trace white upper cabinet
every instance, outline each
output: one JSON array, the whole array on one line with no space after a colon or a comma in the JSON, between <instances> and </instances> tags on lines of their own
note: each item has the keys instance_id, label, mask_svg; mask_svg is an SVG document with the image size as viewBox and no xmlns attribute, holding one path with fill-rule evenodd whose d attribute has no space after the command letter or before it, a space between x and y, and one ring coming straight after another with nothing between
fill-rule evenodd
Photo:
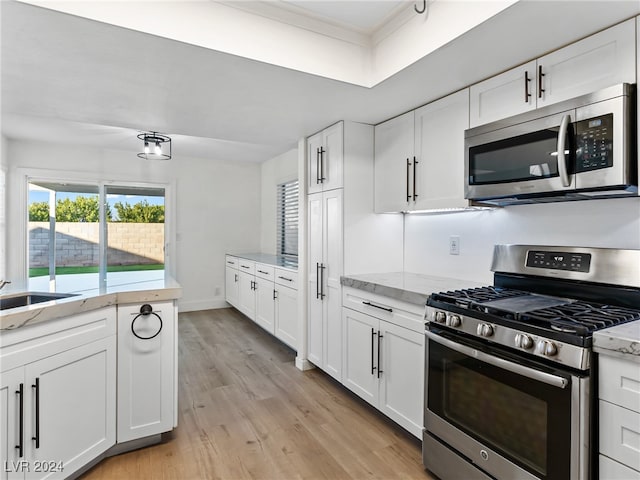
<instances>
[{"instance_id":1,"label":"white upper cabinet","mask_svg":"<svg viewBox=\"0 0 640 480\"><path fill-rule=\"evenodd\" d=\"M469 91L466 89L375 126L375 212L380 213L466 207L468 203L464 198L464 132L468 127Z\"/></svg>"},{"instance_id":2,"label":"white upper cabinet","mask_svg":"<svg viewBox=\"0 0 640 480\"><path fill-rule=\"evenodd\" d=\"M536 108L536 64L535 60L474 85L470 86L470 123L472 127L515 115Z\"/></svg>"},{"instance_id":3,"label":"white upper cabinet","mask_svg":"<svg viewBox=\"0 0 640 480\"><path fill-rule=\"evenodd\" d=\"M468 202L464 197L464 132L468 127L469 93L467 88L420 108L415 111L415 153L413 163L412 210L429 210L468 207Z\"/></svg>"},{"instance_id":4,"label":"white upper cabinet","mask_svg":"<svg viewBox=\"0 0 640 480\"><path fill-rule=\"evenodd\" d=\"M635 35L636 30L635 19L631 19L563 48L470 87L470 126L474 127L533 109L559 102L596 91L616 84L636 82Z\"/></svg>"},{"instance_id":5,"label":"white upper cabinet","mask_svg":"<svg viewBox=\"0 0 640 480\"><path fill-rule=\"evenodd\" d=\"M343 187L343 122L339 122L312 136L307 139L307 155L309 178L308 176L307 194L315 193Z\"/></svg>"},{"instance_id":6,"label":"white upper cabinet","mask_svg":"<svg viewBox=\"0 0 640 480\"><path fill-rule=\"evenodd\" d=\"M412 197L411 193L412 185L410 177L413 173L414 139L414 112L411 111L375 126L375 158L374 162L375 174L375 213L397 212L408 210Z\"/></svg>"}]
</instances>

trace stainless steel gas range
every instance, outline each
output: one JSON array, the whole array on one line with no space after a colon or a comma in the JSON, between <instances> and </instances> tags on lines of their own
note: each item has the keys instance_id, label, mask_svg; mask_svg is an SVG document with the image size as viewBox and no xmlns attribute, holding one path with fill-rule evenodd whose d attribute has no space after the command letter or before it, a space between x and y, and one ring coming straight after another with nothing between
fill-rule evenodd
<instances>
[{"instance_id":1,"label":"stainless steel gas range","mask_svg":"<svg viewBox=\"0 0 640 480\"><path fill-rule=\"evenodd\" d=\"M493 258L494 286L432 294L427 302L425 405L423 448L423 464L443 480L498 479L588 480L595 477L591 454L595 433L592 409L596 386L594 358L591 347L593 331L640 319L640 250L514 245L496 245Z\"/></svg>"}]
</instances>

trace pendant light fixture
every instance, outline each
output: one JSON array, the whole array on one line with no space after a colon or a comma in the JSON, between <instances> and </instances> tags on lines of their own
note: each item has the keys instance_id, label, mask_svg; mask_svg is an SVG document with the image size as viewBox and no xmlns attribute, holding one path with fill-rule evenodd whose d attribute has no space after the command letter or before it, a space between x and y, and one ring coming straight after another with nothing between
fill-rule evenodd
<instances>
[{"instance_id":1,"label":"pendant light fixture","mask_svg":"<svg viewBox=\"0 0 640 480\"><path fill-rule=\"evenodd\" d=\"M165 135L160 134L156 132L150 132L148 133L142 133L136 136L145 143L143 152L137 154L138 157L148 160L170 160L172 155L171 146L171 138Z\"/></svg>"}]
</instances>

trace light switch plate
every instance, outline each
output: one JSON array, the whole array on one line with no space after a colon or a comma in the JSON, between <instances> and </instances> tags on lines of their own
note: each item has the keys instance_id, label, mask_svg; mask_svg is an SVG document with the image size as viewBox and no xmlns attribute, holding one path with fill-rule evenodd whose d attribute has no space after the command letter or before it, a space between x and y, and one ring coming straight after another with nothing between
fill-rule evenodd
<instances>
[{"instance_id":1,"label":"light switch plate","mask_svg":"<svg viewBox=\"0 0 640 480\"><path fill-rule=\"evenodd\" d=\"M460 253L460 238L459 236L455 236L451 235L450 238L449 247L449 251L450 255L459 255Z\"/></svg>"}]
</instances>

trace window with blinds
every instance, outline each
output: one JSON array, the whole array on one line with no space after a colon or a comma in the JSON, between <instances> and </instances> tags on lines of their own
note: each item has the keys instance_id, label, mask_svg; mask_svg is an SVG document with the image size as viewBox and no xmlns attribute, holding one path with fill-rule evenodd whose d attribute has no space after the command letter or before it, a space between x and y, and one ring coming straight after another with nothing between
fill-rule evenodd
<instances>
[{"instance_id":1,"label":"window with blinds","mask_svg":"<svg viewBox=\"0 0 640 480\"><path fill-rule=\"evenodd\" d=\"M277 188L277 251L279 255L297 257L298 253L298 200L299 184L297 180L279 184Z\"/></svg>"}]
</instances>

